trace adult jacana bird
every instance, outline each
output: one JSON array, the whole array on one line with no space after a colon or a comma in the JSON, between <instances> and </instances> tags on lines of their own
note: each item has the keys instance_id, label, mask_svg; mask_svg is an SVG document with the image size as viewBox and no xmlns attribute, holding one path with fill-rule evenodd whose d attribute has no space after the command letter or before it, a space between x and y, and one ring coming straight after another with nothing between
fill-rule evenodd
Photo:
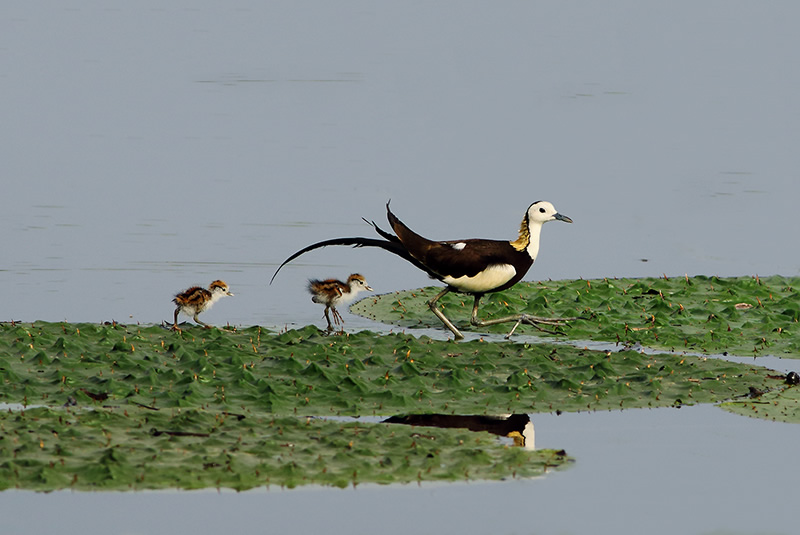
<instances>
[{"instance_id":1,"label":"adult jacana bird","mask_svg":"<svg viewBox=\"0 0 800 535\"><path fill-rule=\"evenodd\" d=\"M466 293L475 296L470 323L478 327L514 321L515 325L507 336L512 335L519 323L556 325L565 319L543 318L521 314L485 321L478 320L478 309L480 300L484 294L504 290L512 286L522 279L533 264L538 254L542 224L555 220L573 223L570 218L559 213L551 203L546 201L537 201L529 206L521 223L518 238L512 241L477 239L434 241L423 237L411 230L392 213L388 201L386 205L388 221L395 234L384 231L374 222L369 222L383 239L359 237L330 239L310 245L293 254L279 266L272 278L271 282L284 265L301 255L315 249L332 245L350 245L356 247L379 247L397 255L424 271L432 278L442 281L447 286L428 303L430 309L454 335L456 339L464 338L461 333L437 306L437 302L448 292Z\"/></svg>"}]
</instances>

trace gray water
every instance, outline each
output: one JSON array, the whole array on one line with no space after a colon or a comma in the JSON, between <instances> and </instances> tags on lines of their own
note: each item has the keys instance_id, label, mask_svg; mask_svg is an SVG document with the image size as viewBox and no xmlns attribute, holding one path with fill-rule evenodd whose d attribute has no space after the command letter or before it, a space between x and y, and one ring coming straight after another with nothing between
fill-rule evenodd
<instances>
[{"instance_id":1,"label":"gray water","mask_svg":"<svg viewBox=\"0 0 800 535\"><path fill-rule=\"evenodd\" d=\"M800 274L796 213L800 84L800 5L789 2L365 2L361 1L99 2L6 2L0 10L0 166L3 206L0 210L0 320L160 322L172 318L171 296L182 288L223 278L236 294L202 316L208 323L281 327L325 322L304 291L305 279L363 273L378 293L417 287L431 282L418 270L380 251L329 248L298 259L267 285L275 269L289 254L314 240L371 233L361 216L383 223L386 200L411 227L432 239L513 238L529 203L546 198L576 223L546 225L539 258L526 280L636 276ZM531 533L792 533L792 508L785 503L796 487L785 478L796 462L797 426L752 421L708 407L676 411L634 411L589 415L535 416L538 445L564 448L579 460L573 469L528 482L341 490L313 489L218 495L213 493L53 494L3 493L0 514L18 533L44 533L55 524L66 533L216 532L234 525L239 531L316 530L334 533L391 532ZM344 314L348 329L382 328L367 320ZM152 511L144 529L140 509Z\"/></svg>"}]
</instances>

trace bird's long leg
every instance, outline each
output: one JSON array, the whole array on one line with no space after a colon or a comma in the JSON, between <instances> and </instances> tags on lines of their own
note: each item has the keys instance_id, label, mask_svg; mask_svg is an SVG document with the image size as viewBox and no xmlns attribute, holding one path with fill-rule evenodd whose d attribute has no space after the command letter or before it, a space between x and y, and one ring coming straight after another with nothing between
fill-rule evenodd
<instances>
[{"instance_id":1,"label":"bird's long leg","mask_svg":"<svg viewBox=\"0 0 800 535\"><path fill-rule=\"evenodd\" d=\"M338 311L335 307L331 307L331 309L333 313L334 323L339 324L343 324L344 322L342 317Z\"/></svg>"},{"instance_id":2,"label":"bird's long leg","mask_svg":"<svg viewBox=\"0 0 800 535\"><path fill-rule=\"evenodd\" d=\"M173 324L172 329L173 330L180 332L181 330L178 326L178 316L180 308L181 307L176 308L176 309L174 313L174 320Z\"/></svg>"},{"instance_id":3,"label":"bird's long leg","mask_svg":"<svg viewBox=\"0 0 800 535\"><path fill-rule=\"evenodd\" d=\"M344 321L342 317L336 308L332 306L331 309L333 313L334 322L335 324L340 326L339 328L339 332L344 335L344 329L343 327Z\"/></svg>"},{"instance_id":4,"label":"bird's long leg","mask_svg":"<svg viewBox=\"0 0 800 535\"><path fill-rule=\"evenodd\" d=\"M455 339L464 339L463 335L444 314L441 310L438 309L437 304L438 300L450 291L449 287L448 286L427 303L431 310L454 335Z\"/></svg>"},{"instance_id":5,"label":"bird's long leg","mask_svg":"<svg viewBox=\"0 0 800 535\"><path fill-rule=\"evenodd\" d=\"M527 314L520 314L489 320L478 320L478 312L479 302L483 294L475 294L473 309L470 322L474 326L482 327L509 322L515 322L514 326L505 338L510 338L521 323L531 325L541 331L551 334L558 334L557 332L545 329L541 325L557 326L562 325L568 321L579 319L575 317L565 318L551 318L539 317Z\"/></svg>"},{"instance_id":6,"label":"bird's long leg","mask_svg":"<svg viewBox=\"0 0 800 535\"><path fill-rule=\"evenodd\" d=\"M203 322L199 319L197 314L196 313L193 317L193 320L197 323L203 326L204 328L209 329L213 328L213 327Z\"/></svg>"},{"instance_id":7,"label":"bird's long leg","mask_svg":"<svg viewBox=\"0 0 800 535\"><path fill-rule=\"evenodd\" d=\"M331 307L327 305L324 311L324 315L327 321L327 329L328 331L332 331L334 329L329 316L329 312L328 312Z\"/></svg>"}]
</instances>

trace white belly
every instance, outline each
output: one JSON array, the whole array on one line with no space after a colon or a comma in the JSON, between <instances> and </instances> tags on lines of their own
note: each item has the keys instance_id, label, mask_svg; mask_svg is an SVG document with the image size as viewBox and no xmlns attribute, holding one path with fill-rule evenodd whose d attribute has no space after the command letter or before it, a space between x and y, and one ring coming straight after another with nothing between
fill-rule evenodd
<instances>
[{"instance_id":1,"label":"white belly","mask_svg":"<svg viewBox=\"0 0 800 535\"><path fill-rule=\"evenodd\" d=\"M492 290L503 285L513 278L516 274L515 268L508 264L500 264L488 267L487 269L473 277L464 276L456 278L447 276L442 279L446 284L465 292L474 292L478 293Z\"/></svg>"}]
</instances>

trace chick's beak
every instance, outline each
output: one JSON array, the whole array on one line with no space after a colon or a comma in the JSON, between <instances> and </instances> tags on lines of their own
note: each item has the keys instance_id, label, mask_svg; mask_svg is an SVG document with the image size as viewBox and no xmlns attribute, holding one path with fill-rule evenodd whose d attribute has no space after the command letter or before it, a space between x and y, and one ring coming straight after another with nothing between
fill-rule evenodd
<instances>
[{"instance_id":1,"label":"chick's beak","mask_svg":"<svg viewBox=\"0 0 800 535\"><path fill-rule=\"evenodd\" d=\"M573 223L572 219L566 216L559 213L556 213L554 216L555 219L558 220L568 223Z\"/></svg>"}]
</instances>

